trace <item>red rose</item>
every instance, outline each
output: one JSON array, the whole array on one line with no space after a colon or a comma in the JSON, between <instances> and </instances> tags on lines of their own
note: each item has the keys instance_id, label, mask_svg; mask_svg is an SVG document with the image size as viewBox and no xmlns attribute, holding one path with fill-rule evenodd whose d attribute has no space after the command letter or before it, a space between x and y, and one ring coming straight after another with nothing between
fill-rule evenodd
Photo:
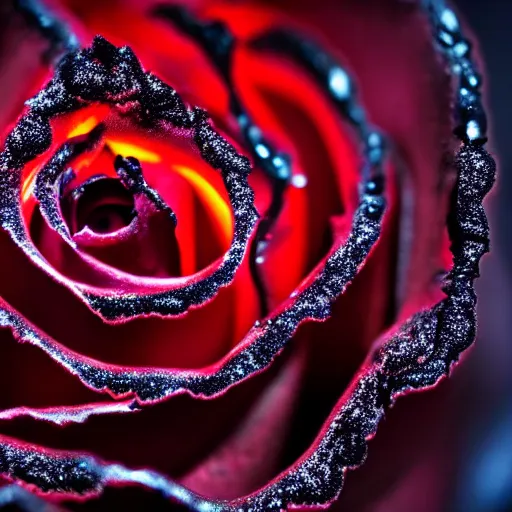
<instances>
[{"instance_id":1,"label":"red rose","mask_svg":"<svg viewBox=\"0 0 512 512\"><path fill-rule=\"evenodd\" d=\"M360 2L218 2L198 0L184 7L145 2L56 0L43 7L36 1L15 2L18 13L8 10L2 61L8 91L1 100L0 121L8 128L0 161L1 320L3 332L0 474L73 508L165 508L171 499L195 510L273 510L347 505L351 510L440 510L447 499L436 455L448 438L432 432L444 404L439 391L393 410L366 468L346 484L346 493L338 500L346 469L359 467L366 459L366 447L386 409L402 394L436 385L473 341L475 330L473 282L481 255L488 250L488 230L481 201L493 183L494 162L484 149L485 119L480 100L480 81L455 14L443 6L391 0ZM432 489L430 500L410 493L419 479ZM160 492L108 490L123 484L137 484ZM451 106L453 93L447 69L455 73L455 122ZM7 488L21 501L34 499L15 487ZM425 445L410 447L415 438L403 429L403 421ZM440 288L439 272L449 266L454 266ZM462 144L454 160L453 130Z\"/></svg>"}]
</instances>

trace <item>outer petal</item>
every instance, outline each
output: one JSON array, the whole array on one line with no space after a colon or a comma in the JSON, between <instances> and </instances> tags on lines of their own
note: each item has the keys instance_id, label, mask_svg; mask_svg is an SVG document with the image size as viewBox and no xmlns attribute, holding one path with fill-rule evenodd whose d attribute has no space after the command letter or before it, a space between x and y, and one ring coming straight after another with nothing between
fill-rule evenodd
<instances>
[{"instance_id":1,"label":"outer petal","mask_svg":"<svg viewBox=\"0 0 512 512\"><path fill-rule=\"evenodd\" d=\"M401 290L402 298L415 298L427 289L431 282L431 277L437 267L440 241L436 239L434 243L420 227L428 227L424 220L428 216L430 228L432 224L432 216L439 211L439 218L434 223L442 223L443 208L433 208L443 204L443 196L439 192L438 184L444 180L439 175L432 172L429 163L438 170L443 159L439 149L439 141L443 139L447 132L448 123L443 120L441 133L434 133L437 129L439 119L424 122L431 112L447 112L443 105L437 111L438 99L436 95L439 85L446 85L441 74L429 73L428 78L424 75L421 82L408 83L408 71L413 66L412 61L406 58L401 62L399 57L386 66L378 66L376 71L371 69L370 56L363 51L351 65L359 70L362 90L376 119L381 115L385 126L390 113L403 112L407 114L405 121L393 118L389 123L389 131L393 134L404 154L404 159L408 168L413 170L413 196L419 200L414 204L414 222L421 235L419 243L413 243L409 270L401 270L408 275L418 277L417 283ZM382 41L386 41L385 48L380 62L386 62L390 54L394 57L402 54L398 50L405 46L414 46L411 42L416 41L418 32L426 36L427 32L421 30L405 21L411 16L413 20L415 15L411 7L401 5L390 18L396 15L398 21L390 22L387 11L381 11L369 39L374 41L373 50L376 51ZM377 97L364 84L373 83L385 80L388 69L393 69L393 75L404 78L385 89L387 102ZM353 24L355 30L358 26L357 19L362 23L363 7L359 8L354 4L350 8L357 14ZM305 11L304 17L310 20L315 18L317 11L323 11L315 6L314 10ZM422 50L430 55L430 46L421 42L416 50L421 52ZM332 37L338 36L341 32L338 27L326 27L326 32L332 31ZM404 261L408 261L407 245L402 236L401 250L406 254ZM421 125L421 135L415 135L411 128ZM410 32L400 28L409 26L416 28ZM386 27L386 31L379 29L381 23ZM411 50L409 57L418 54ZM369 340L359 340L363 344L367 344ZM350 40L357 39L352 33ZM389 40L396 42L396 47L392 44ZM407 214L403 214L403 218L407 219ZM425 261L425 254L430 255ZM440 75L439 83L435 83ZM424 41L430 41L427 36ZM435 65L432 69L439 69ZM404 236L404 229L400 232ZM390 13L396 8L392 7ZM416 107L421 103L421 108ZM431 130L434 125L436 130ZM435 64L433 58L431 64ZM367 62L367 68L363 63ZM392 109L389 104L394 105Z\"/></svg>"}]
</instances>

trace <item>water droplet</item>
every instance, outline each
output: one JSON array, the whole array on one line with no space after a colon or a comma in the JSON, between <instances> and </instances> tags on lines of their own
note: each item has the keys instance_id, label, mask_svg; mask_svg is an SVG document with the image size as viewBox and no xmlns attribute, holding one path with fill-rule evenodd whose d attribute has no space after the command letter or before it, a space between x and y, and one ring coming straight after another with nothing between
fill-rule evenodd
<instances>
[{"instance_id":1,"label":"water droplet","mask_svg":"<svg viewBox=\"0 0 512 512\"><path fill-rule=\"evenodd\" d=\"M307 180L306 176L302 175L294 175L292 178L291 182L294 187L299 188L304 188L307 184Z\"/></svg>"},{"instance_id":2,"label":"water droplet","mask_svg":"<svg viewBox=\"0 0 512 512\"><path fill-rule=\"evenodd\" d=\"M473 120L472 120L467 123L466 133L469 139L470 140L474 140L480 137L480 128L477 122Z\"/></svg>"},{"instance_id":3,"label":"water droplet","mask_svg":"<svg viewBox=\"0 0 512 512\"><path fill-rule=\"evenodd\" d=\"M337 99L344 100L348 98L350 94L350 80L346 72L340 68L334 68L330 70L328 80L330 90Z\"/></svg>"},{"instance_id":4,"label":"water droplet","mask_svg":"<svg viewBox=\"0 0 512 512\"><path fill-rule=\"evenodd\" d=\"M270 156L270 152L269 148L265 145L261 143L260 143L255 146L255 151L258 155L259 156L264 159L268 158Z\"/></svg>"},{"instance_id":5,"label":"water droplet","mask_svg":"<svg viewBox=\"0 0 512 512\"><path fill-rule=\"evenodd\" d=\"M440 19L445 28L451 32L455 32L459 29L459 25L458 20L455 14L452 10L445 8L441 14Z\"/></svg>"}]
</instances>

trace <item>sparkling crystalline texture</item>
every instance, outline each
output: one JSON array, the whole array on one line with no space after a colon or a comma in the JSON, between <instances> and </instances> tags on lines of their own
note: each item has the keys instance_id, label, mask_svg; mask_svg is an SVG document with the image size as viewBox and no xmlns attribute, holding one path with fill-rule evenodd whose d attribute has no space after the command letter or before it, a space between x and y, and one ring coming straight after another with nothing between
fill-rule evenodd
<instances>
[{"instance_id":1,"label":"sparkling crystalline texture","mask_svg":"<svg viewBox=\"0 0 512 512\"><path fill-rule=\"evenodd\" d=\"M6 140L4 151L0 156L0 216L2 225L11 235L13 239L35 263L73 291L95 311L108 321L119 321L142 315L170 316L183 314L191 307L198 306L213 298L221 287L230 283L242 261L248 242L257 220L257 213L254 206L254 195L247 182L250 166L247 158L237 153L234 147L212 128L205 113L198 109L188 110L173 90L149 73L144 72L130 48L116 48L98 35L90 49L73 52L63 58L48 86L29 102L30 110L18 123ZM232 245L220 262L199 276L191 276L185 283L157 293L122 294L118 291L102 294L81 284L68 281L54 271L44 258L31 243L21 217L20 194L20 177L23 166L50 147L52 136L49 119L56 114L73 111L93 101L105 102L115 107L134 103L133 116L144 115L154 123L169 122L175 126L188 129L203 158L214 168L220 170L231 202L235 222ZM66 231L60 213L47 193L52 186L48 179L57 179L64 170L65 161L72 156L69 149L62 149L44 169L43 176L38 179L38 190L42 191L46 182L46 191L39 194L48 196L43 200L43 211L57 230L66 237Z\"/></svg>"},{"instance_id":2,"label":"sparkling crystalline texture","mask_svg":"<svg viewBox=\"0 0 512 512\"><path fill-rule=\"evenodd\" d=\"M120 468L69 456L61 458L54 454L47 458L41 457L34 448L29 457L44 465L46 478L37 484L46 488L66 491L69 484L57 484L64 466L71 474L66 476L66 483L71 478L79 490L89 490L102 483L137 482L160 490L169 497L174 497L197 511L210 506L212 510L239 511L263 510L274 511L282 510L292 505L319 506L335 499L341 490L345 470L363 463L366 452L366 439L374 434L386 407L398 396L411 388L418 389L433 385L446 374L462 352L473 342L475 331L475 295L471 285L475 275L467 276L460 272L460 264L455 263L452 272L452 281L447 287L447 297L433 309L416 315L396 334L384 343L355 383L347 396L339 401L330 421L307 452L297 463L255 494L229 503L205 500L152 472L135 472ZM467 146L460 151L468 158L458 158L459 176L475 171L473 165L486 161L486 176L470 194L479 203L492 184L494 178L493 165L481 147ZM7 472L25 478L27 453L17 451L11 441L3 441ZM459 251L454 248L454 256L463 263L474 258L462 245ZM464 213L458 206L464 193L459 191L454 201L454 209L464 218Z\"/></svg>"},{"instance_id":3,"label":"sparkling crystalline texture","mask_svg":"<svg viewBox=\"0 0 512 512\"><path fill-rule=\"evenodd\" d=\"M444 288L447 297L431 309L419 312L396 332L390 334L368 358L352 385L339 401L315 441L300 459L271 482L252 495L228 502L205 499L152 471L130 469L120 465L104 463L92 458L29 447L7 438L0 438L0 470L11 477L33 484L46 491L82 493L96 493L105 485L128 483L146 486L197 511L275 511L299 507L324 507L338 497L346 469L359 466L365 460L367 439L373 436L386 409L397 397L411 389L424 389L434 385L448 373L461 354L474 341L476 298L472 283L478 275L478 262L489 246L487 223L481 202L494 182L495 166L491 157L482 147L485 137L485 124L472 116L478 109L479 94L475 94L471 104L458 103L461 124L457 132L463 143L455 162L458 177L450 209L448 224L454 263ZM107 370L70 352L37 331L7 305L2 307L1 324L10 327L21 340L37 345L90 386L102 390L106 385L116 394L134 393L143 400L160 398L166 385L171 393L182 389L198 395L212 396L248 375L264 368L285 345L303 320L320 320L329 316L329 305L355 274L378 237L383 210L382 187L378 174L364 183L360 207L355 216L351 233L346 243L333 249L317 273L299 289L288 306L255 326L240 350L232 352L210 375L179 375ZM444 9L439 2L425 2L430 10L437 39L457 71L473 69L468 53L460 50L459 24L453 13ZM205 157L213 166L223 168L238 158L224 140L215 135L200 112L194 111L188 116L184 114L179 122L194 127ZM23 158L21 141L32 128L37 151L46 148L47 129L37 114L15 131L2 158L7 167ZM119 76L114 82L111 101L125 101L142 88L139 78ZM90 82L84 90L86 96L93 97L105 83L101 73L92 78L89 63L82 71ZM97 41L97 51L111 56L108 43ZM380 140L368 133L368 148L380 147ZM8 191L17 182L8 176L2 182ZM367 155L370 164L374 156L371 150Z\"/></svg>"},{"instance_id":4,"label":"sparkling crystalline texture","mask_svg":"<svg viewBox=\"0 0 512 512\"><path fill-rule=\"evenodd\" d=\"M35 345L77 377L86 385L100 392L108 391L119 397L133 395L142 401L160 400L185 391L195 396L210 397L218 395L233 385L268 367L279 353L285 348L300 324L308 320L321 320L329 317L329 306L346 288L364 262L367 255L378 238L380 230L380 218L376 219L374 214L369 215L369 207L375 200L374 196L365 195L354 220L353 230L346 242L335 249L327 259L323 270L297 294L287 308L268 317L264 325L253 328L239 346L213 367L201 371L160 369L154 370L126 368L98 363L65 348L30 325L16 312L4 304L4 313L0 325L11 328L18 339Z\"/></svg>"}]
</instances>

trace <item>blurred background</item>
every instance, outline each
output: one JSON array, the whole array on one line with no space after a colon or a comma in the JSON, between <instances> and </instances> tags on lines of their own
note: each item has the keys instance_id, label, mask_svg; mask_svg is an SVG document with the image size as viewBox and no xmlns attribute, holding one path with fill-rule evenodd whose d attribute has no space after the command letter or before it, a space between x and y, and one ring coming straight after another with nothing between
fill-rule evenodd
<instances>
[{"instance_id":1,"label":"blurred background","mask_svg":"<svg viewBox=\"0 0 512 512\"><path fill-rule=\"evenodd\" d=\"M458 512L493 512L512 511L512 278L512 206L509 198L512 194L512 145L510 141L512 113L512 32L509 27L512 22L512 2L505 0L459 0L454 3L473 31L485 66L487 104L491 119L489 150L498 158L498 185L486 206L491 220L493 253L485 258L482 267L482 278L479 282L479 341L469 358L464 372L465 386L472 391L467 397L465 408L470 427L462 437L459 479L453 509Z\"/></svg>"}]
</instances>

